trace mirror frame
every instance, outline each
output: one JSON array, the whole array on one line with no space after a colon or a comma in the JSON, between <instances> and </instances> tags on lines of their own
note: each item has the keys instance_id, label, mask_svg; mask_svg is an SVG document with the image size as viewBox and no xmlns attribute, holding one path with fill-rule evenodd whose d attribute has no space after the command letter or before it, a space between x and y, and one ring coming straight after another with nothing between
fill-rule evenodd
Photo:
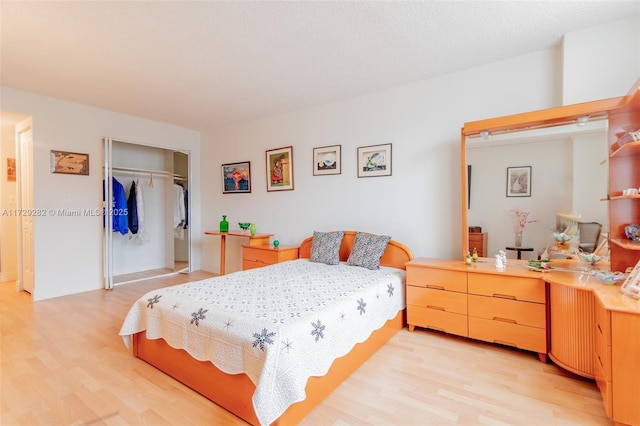
<instances>
[{"instance_id":1,"label":"mirror frame","mask_svg":"<svg viewBox=\"0 0 640 426\"><path fill-rule=\"evenodd\" d=\"M579 117L588 116L592 119L601 119L608 118L608 112L616 109L624 104L625 96L607 99L516 114L465 123L461 131L461 167L462 231L462 249L461 258L464 259L466 254L469 250L468 238L469 238L467 213L468 209L468 185L466 147L467 137L481 137L480 133L486 131L493 135L533 129L544 128L567 124L576 123Z\"/></svg>"}]
</instances>

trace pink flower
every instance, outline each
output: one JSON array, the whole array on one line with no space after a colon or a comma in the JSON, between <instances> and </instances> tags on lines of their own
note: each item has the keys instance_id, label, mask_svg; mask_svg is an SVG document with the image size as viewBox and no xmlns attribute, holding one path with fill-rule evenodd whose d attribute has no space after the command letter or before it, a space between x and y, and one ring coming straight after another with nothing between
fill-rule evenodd
<instances>
[{"instance_id":1,"label":"pink flower","mask_svg":"<svg viewBox=\"0 0 640 426\"><path fill-rule=\"evenodd\" d=\"M538 220L528 220L529 215L530 217L530 212L523 211L519 209L513 209L509 210L512 220L514 228L514 233L521 233L525 227L527 223L531 223L538 222Z\"/></svg>"}]
</instances>

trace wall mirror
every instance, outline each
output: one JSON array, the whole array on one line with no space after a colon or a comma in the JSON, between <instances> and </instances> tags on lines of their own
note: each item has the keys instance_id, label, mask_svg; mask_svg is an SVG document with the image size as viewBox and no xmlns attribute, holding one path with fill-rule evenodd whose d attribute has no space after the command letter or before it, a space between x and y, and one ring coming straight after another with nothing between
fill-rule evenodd
<instances>
[{"instance_id":1,"label":"wall mirror","mask_svg":"<svg viewBox=\"0 0 640 426\"><path fill-rule=\"evenodd\" d=\"M608 169L607 118L600 117L586 122L563 124L545 128L518 130L494 135L477 135L466 137L466 163L468 167L467 220L469 226L481 227L487 238L487 256L492 256L502 249L515 244L514 230L511 211L518 209L530 213L522 235L522 247L533 248L532 252L522 252L522 258L537 258L538 254L553 243L552 234L554 230L568 226L575 232L575 221L601 223L603 233L608 232L606 196L607 192ZM527 186L517 185L521 191L513 191L513 170L517 173L524 172Z\"/></svg>"},{"instance_id":2,"label":"wall mirror","mask_svg":"<svg viewBox=\"0 0 640 426\"><path fill-rule=\"evenodd\" d=\"M608 117L610 111L620 108L620 97L465 123L461 134L462 214L463 257L470 248L468 226L480 226L487 235L487 257L492 257L501 249L516 245L510 211L517 209L531 213L528 219L536 222L525 224L522 246L533 249L529 252L522 252L522 258L534 258L553 242L552 233L558 225L559 215L574 216L580 215L580 221L601 222L604 234L609 230L607 207L608 181L608 139L611 133ZM530 172L527 190L523 197L507 191L507 170L513 168L525 168Z\"/></svg>"}]
</instances>

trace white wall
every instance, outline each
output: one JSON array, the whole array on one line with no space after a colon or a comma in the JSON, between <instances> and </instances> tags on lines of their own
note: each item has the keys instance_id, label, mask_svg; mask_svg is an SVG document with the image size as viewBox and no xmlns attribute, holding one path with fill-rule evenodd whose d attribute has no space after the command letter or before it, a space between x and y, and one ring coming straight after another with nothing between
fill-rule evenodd
<instances>
[{"instance_id":1,"label":"white wall","mask_svg":"<svg viewBox=\"0 0 640 426\"><path fill-rule=\"evenodd\" d=\"M282 243L297 244L315 230L352 229L387 234L409 246L416 256L455 258L461 255L460 128L466 122L562 105L563 95L562 79L573 73L563 71L563 66L572 66L571 55L559 49L550 49L356 98L226 128L215 132L203 133L203 180L210 189L203 193L203 229L217 229L221 215L226 213L232 225L242 220L258 223L258 232L277 233ZM295 186L293 191L275 193L266 191L265 150L293 145ZM388 177L358 179L356 173L356 150L358 146L393 143L393 175ZM221 190L220 164L251 160L253 193L222 195ZM342 144L342 174L337 176L312 176L312 147ZM218 271L219 240L210 236L204 243L203 268ZM583 84L571 91L590 100L624 95L632 85L627 82L624 88L608 87L597 97ZM240 269L240 241L227 244L227 271ZM634 81L640 75L634 68L625 72L625 81ZM617 72L597 75L598 81L606 81L617 76ZM636 54L625 50L628 44L620 43L617 55ZM537 173L548 173L541 163ZM564 43L564 49L571 49L574 42ZM577 43L583 35L578 34L572 39ZM616 36L628 37L627 32Z\"/></svg>"},{"instance_id":2,"label":"white wall","mask_svg":"<svg viewBox=\"0 0 640 426\"><path fill-rule=\"evenodd\" d=\"M565 35L564 42L563 100L566 105L624 95L632 86L640 75L640 14L623 20L615 21Z\"/></svg>"},{"instance_id":3,"label":"white wall","mask_svg":"<svg viewBox=\"0 0 640 426\"><path fill-rule=\"evenodd\" d=\"M257 222L259 232L278 233L283 244L297 244L315 230L350 229L385 234L408 245L416 256L443 257L458 257L461 251L460 128L465 121L549 107L557 103L557 82L553 79L560 53L548 50L369 95L227 128L215 133L203 134L203 153L207 166L203 166L203 179L211 188L203 194L203 207L207 214L203 219L204 229L217 229L221 214L227 214L231 224L241 221ZM295 190L286 192L266 192L265 150L293 145ZM358 178L356 172L356 147L392 143L393 160L391 177ZM221 188L220 164L251 160L252 194L223 194ZM342 175L312 176L312 147L342 144ZM203 259L204 268L214 270L218 268L218 241L215 236L205 241L205 252L213 254ZM228 244L228 270L240 267L238 248Z\"/></svg>"},{"instance_id":4,"label":"white wall","mask_svg":"<svg viewBox=\"0 0 640 426\"><path fill-rule=\"evenodd\" d=\"M27 114L33 116L34 154L34 205L36 209L93 209L101 206L102 194L102 137L108 136L121 140L150 144L163 148L189 149L196 159L200 154L199 132L194 131L34 94L3 86L0 109ZM102 288L102 217L64 217L48 216L35 218L35 283L34 300L38 300ZM49 157L51 149L88 153L90 157L90 176L51 174L49 170ZM194 255L194 267L198 270L200 263L199 250L201 230L200 223L200 165L194 161L192 169L193 184L191 188L192 194L192 229L196 249Z\"/></svg>"}]
</instances>

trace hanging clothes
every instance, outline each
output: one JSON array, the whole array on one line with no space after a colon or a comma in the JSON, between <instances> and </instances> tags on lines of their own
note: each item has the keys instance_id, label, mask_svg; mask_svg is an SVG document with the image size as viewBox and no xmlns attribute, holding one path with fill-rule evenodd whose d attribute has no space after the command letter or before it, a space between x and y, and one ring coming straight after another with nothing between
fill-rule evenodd
<instances>
[{"instance_id":1,"label":"hanging clothes","mask_svg":"<svg viewBox=\"0 0 640 426\"><path fill-rule=\"evenodd\" d=\"M111 215L112 221L113 232L119 232L123 235L125 235L129 232L128 221L128 214L127 201L124 186L114 177L112 177L111 211L104 215L103 220L103 227L104 225L104 217ZM103 180L103 201L105 201L104 184Z\"/></svg>"},{"instance_id":2,"label":"hanging clothes","mask_svg":"<svg viewBox=\"0 0 640 426\"><path fill-rule=\"evenodd\" d=\"M178 239L184 239L185 209L184 188L179 185L174 183L173 187L174 193L173 199L174 221L174 237Z\"/></svg>"},{"instance_id":3,"label":"hanging clothes","mask_svg":"<svg viewBox=\"0 0 640 426\"><path fill-rule=\"evenodd\" d=\"M182 228L186 229L188 228L189 218L188 199L188 189L185 188L184 191L184 195L185 215L185 220L184 227Z\"/></svg>"},{"instance_id":4,"label":"hanging clothes","mask_svg":"<svg viewBox=\"0 0 640 426\"><path fill-rule=\"evenodd\" d=\"M139 185L136 185L136 198L137 216L138 230L137 234L133 235L132 239L137 242L145 243L150 241L150 237L145 227L144 203L143 194L143 186Z\"/></svg>"},{"instance_id":5,"label":"hanging clothes","mask_svg":"<svg viewBox=\"0 0 640 426\"><path fill-rule=\"evenodd\" d=\"M133 234L137 234L139 227L138 219L137 202L137 198L136 185L135 181L132 181L130 189L129 196L127 200L128 216L128 225L129 231Z\"/></svg>"}]
</instances>

